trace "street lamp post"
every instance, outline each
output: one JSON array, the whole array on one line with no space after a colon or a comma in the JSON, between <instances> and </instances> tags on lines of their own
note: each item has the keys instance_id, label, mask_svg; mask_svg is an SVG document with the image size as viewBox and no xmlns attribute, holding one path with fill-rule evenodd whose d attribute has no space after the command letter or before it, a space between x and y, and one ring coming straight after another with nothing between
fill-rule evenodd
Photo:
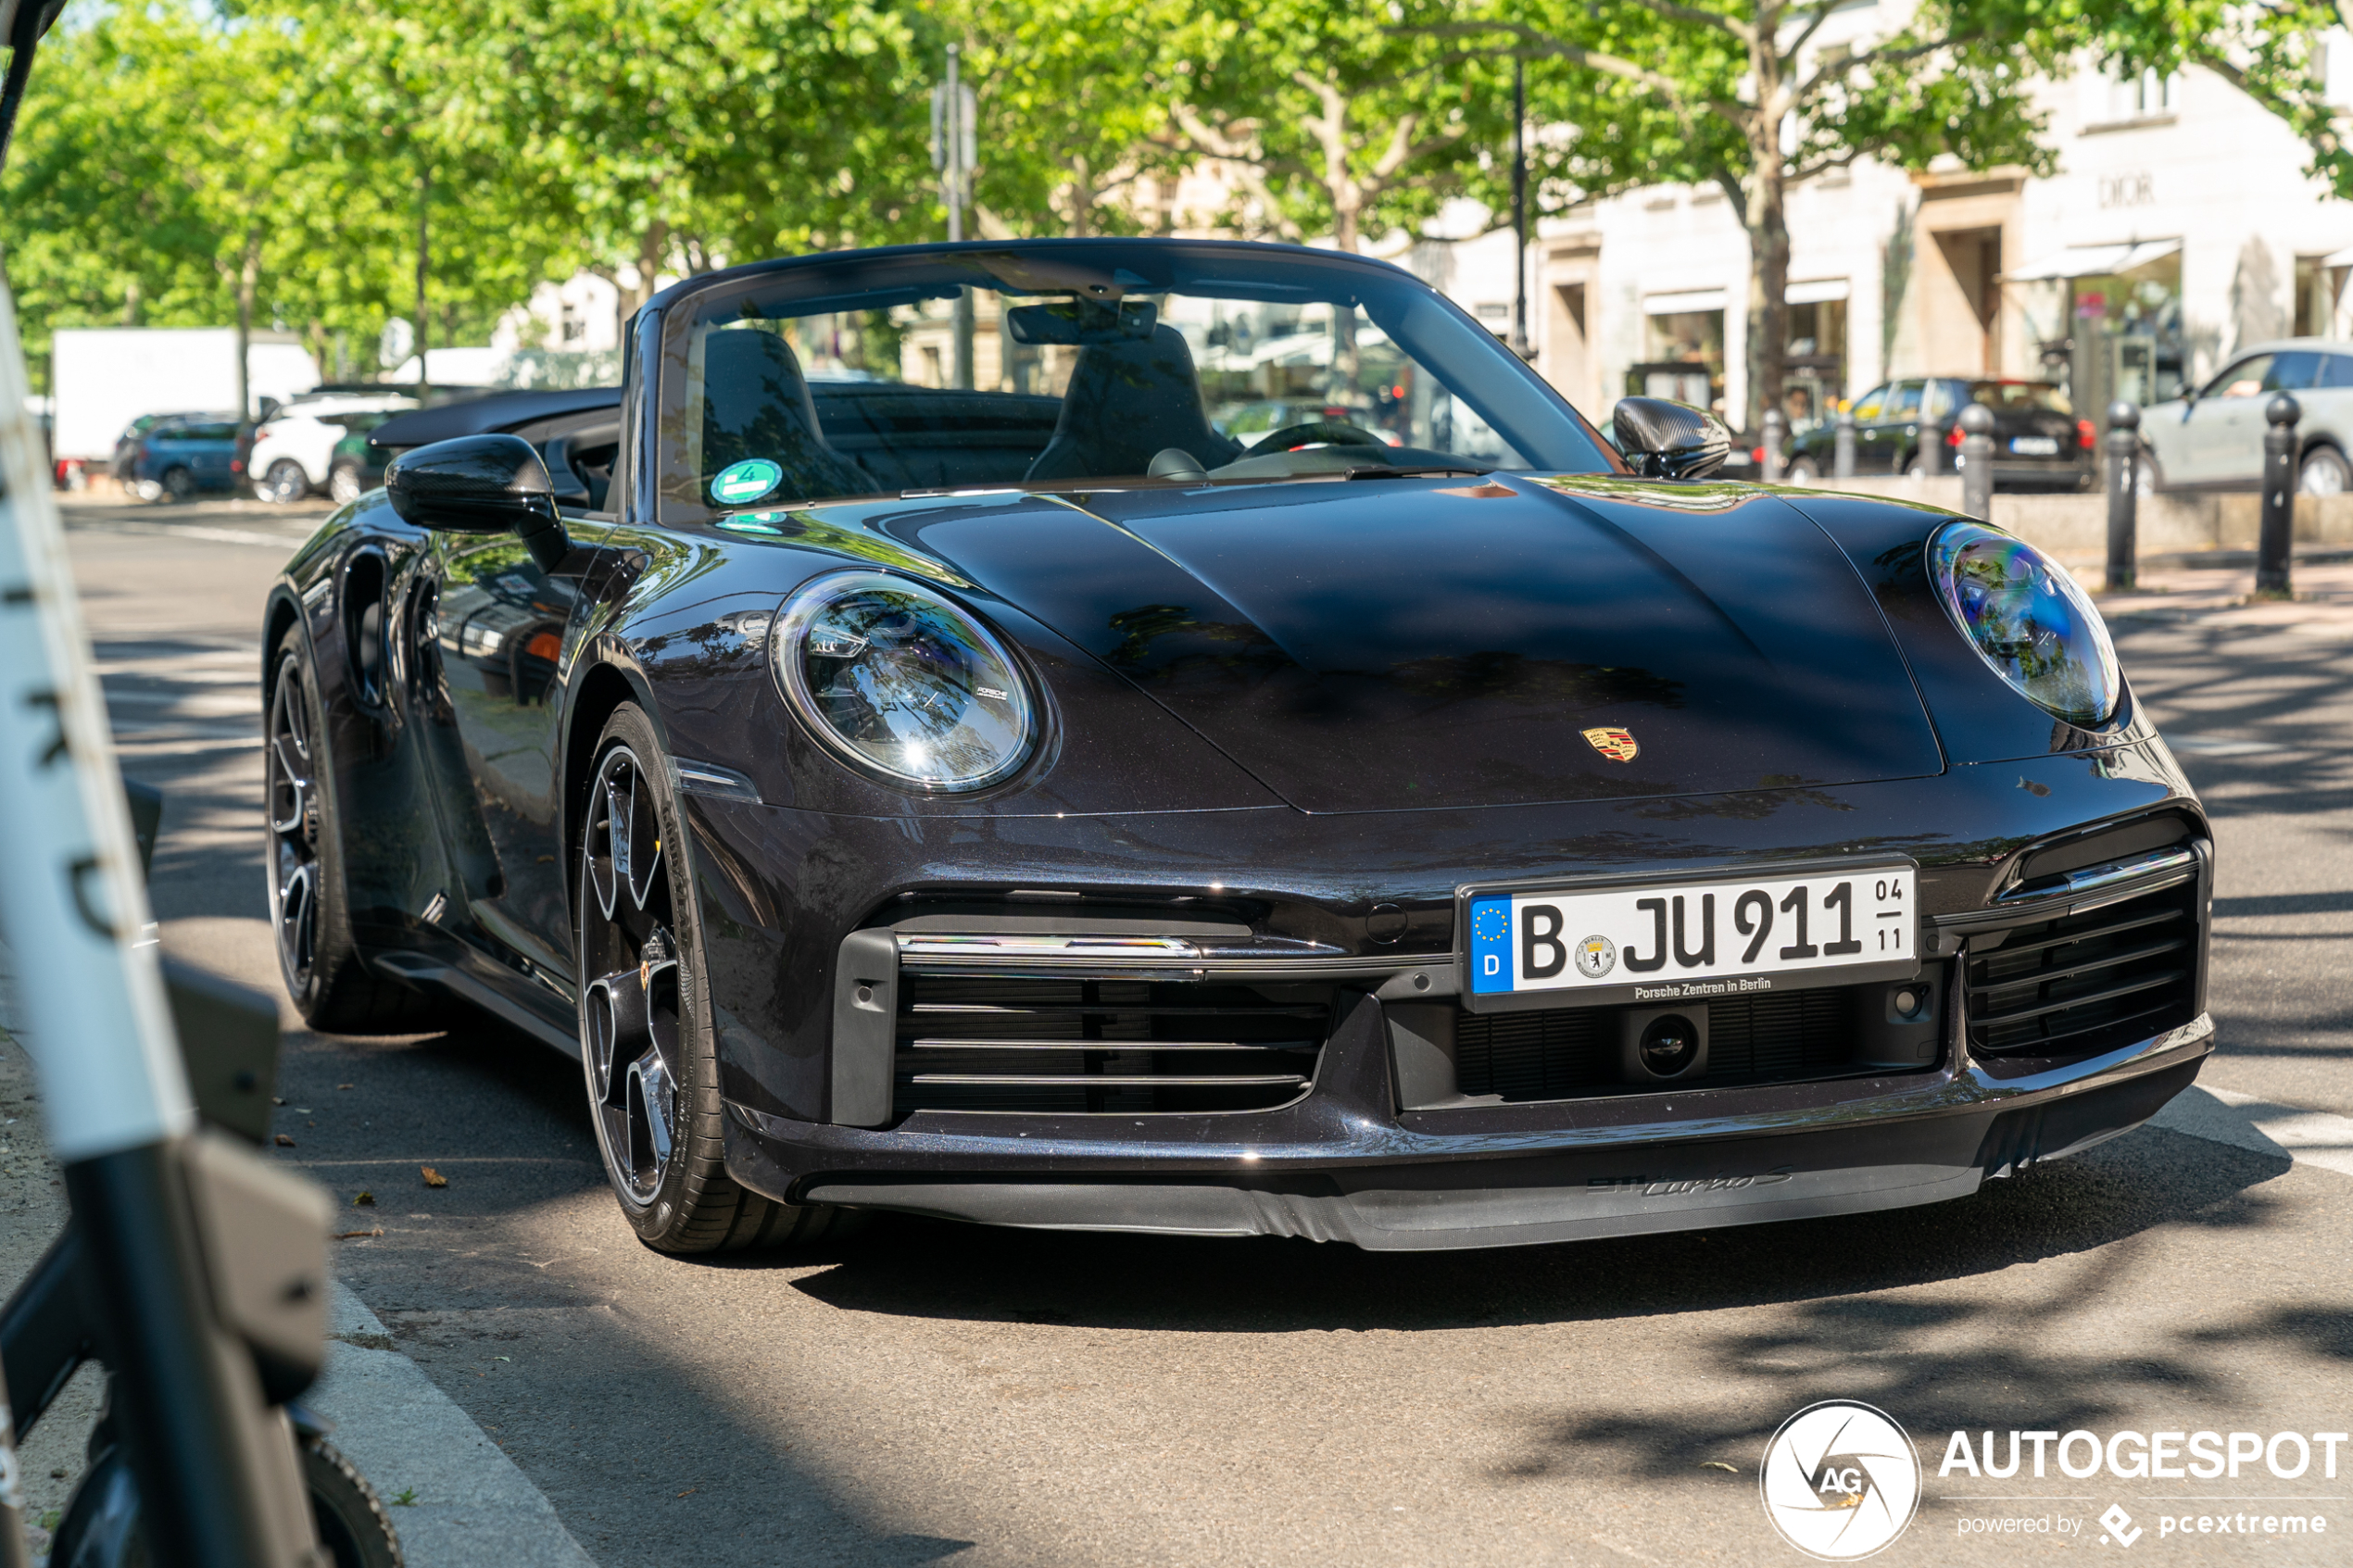
<instances>
[{"instance_id":1,"label":"street lamp post","mask_svg":"<svg viewBox=\"0 0 2353 1568\"><path fill-rule=\"evenodd\" d=\"M963 242L971 169L975 157L976 104L971 89L961 81L961 45L951 43L947 49L946 81L932 93L932 155L935 169L940 172L950 243ZM953 308L953 385L969 391L975 384L974 356L975 320L972 290L960 288Z\"/></svg>"},{"instance_id":2,"label":"street lamp post","mask_svg":"<svg viewBox=\"0 0 2353 1568\"><path fill-rule=\"evenodd\" d=\"M1531 357L1527 282L1528 252L1527 169L1525 132L1527 116L1526 102L1525 61L1514 58L1514 111L1512 154L1512 190L1515 245L1515 288L1513 348L1524 360Z\"/></svg>"}]
</instances>

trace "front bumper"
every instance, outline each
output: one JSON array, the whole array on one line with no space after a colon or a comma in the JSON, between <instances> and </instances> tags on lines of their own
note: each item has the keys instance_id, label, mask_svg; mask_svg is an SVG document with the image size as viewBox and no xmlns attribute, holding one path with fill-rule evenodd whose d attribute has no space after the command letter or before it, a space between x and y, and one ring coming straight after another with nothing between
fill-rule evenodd
<instances>
[{"instance_id":1,"label":"front bumper","mask_svg":"<svg viewBox=\"0 0 2353 1568\"><path fill-rule=\"evenodd\" d=\"M1703 1090L1682 1095L1396 1112L1380 1004L1368 998L1351 1010L1329 1043L1314 1093L1294 1108L1245 1120L1275 1139L1252 1138L1237 1118L1171 1118L1146 1141L1108 1145L1095 1127L1035 1125L985 1132L939 1117L937 1130L881 1132L791 1122L730 1105L729 1167L739 1181L777 1199L889 1210L1015 1226L1225 1236L1297 1236L1396 1251L1525 1245L1887 1210L1969 1196L1984 1181L2080 1150L2141 1124L2193 1082L2213 1042L2209 1018L2047 1073L2007 1079L1975 1064L1895 1078L1843 1080L1810 1105L1759 1105L1793 1088Z\"/></svg>"},{"instance_id":2,"label":"front bumper","mask_svg":"<svg viewBox=\"0 0 2353 1568\"><path fill-rule=\"evenodd\" d=\"M2203 841L2052 874L2047 847L2071 834L2111 834L2121 819L2082 809L2095 797L2179 823L2197 819L2168 767L2145 774L2111 756L2084 767L1998 774L1999 849L1922 873L1923 953L1940 966L1949 994L1935 1047L1912 1067L1858 1068L1814 1078L1490 1102L1432 1085L1401 1021L1455 996L1462 960L1446 946L1418 947L1417 932L1447 944L1453 912L1441 906L1384 955L1344 941L1312 977L1292 958L1247 955L1256 937L1188 961L1247 975L1260 962L1335 986L1331 1023L1304 1093L1263 1110L1140 1113L893 1110L888 1081L895 943L888 927L858 924L829 966L792 961L792 945L770 946L773 916L741 922L744 962L714 964L722 1047L736 1061L726 1092L728 1167L748 1187L782 1201L856 1206L1021 1226L1206 1235L1302 1236L1390 1250L1516 1245L1884 1210L1966 1196L1984 1182L2136 1127L2193 1081L2214 1036L2204 1010L2203 947L2212 862ZM2178 1010L2068 1055L1972 1054L1971 1042L1999 1016L1969 1017L1970 993L2009 981L1956 976L2025 922L2161 895L2178 899L2196 928ZM778 863L782 839L756 845L748 829L823 831L799 859L854 831L882 887L894 876L886 838L795 813L710 813L702 842L744 851L708 865ZM811 989L801 1055L762 1049L745 1035L760 991L791 977ZM1977 790L1856 790L1937 799L1956 837ZM705 900L765 915L718 874L705 876ZM1857 839L1871 826L1827 795L1818 807ZM818 1109L806 1112L768 1090L798 1084ZM1270 883L1288 862L1270 853L1253 862ZM1435 840L1425 818L1419 847L1428 865ZM1172 817L1154 831L1170 837L1191 825ZM1216 826L1230 840L1255 817ZM1072 874L1019 885L1069 885Z\"/></svg>"}]
</instances>

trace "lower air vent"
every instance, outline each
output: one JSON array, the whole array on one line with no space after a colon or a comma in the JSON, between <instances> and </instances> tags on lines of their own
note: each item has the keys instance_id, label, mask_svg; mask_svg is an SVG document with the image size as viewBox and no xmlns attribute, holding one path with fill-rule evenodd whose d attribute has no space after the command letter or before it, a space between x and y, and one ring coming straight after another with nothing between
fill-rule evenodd
<instances>
[{"instance_id":1,"label":"lower air vent","mask_svg":"<svg viewBox=\"0 0 2353 1568\"><path fill-rule=\"evenodd\" d=\"M1254 987L1177 981L1101 981L909 977L903 982L897 1038L895 1103L900 1113L924 1110L1076 1113L1203 1112L1265 1110L1298 1099L1311 1082L1330 1020L1330 991L1322 987Z\"/></svg>"},{"instance_id":2,"label":"lower air vent","mask_svg":"<svg viewBox=\"0 0 2353 1568\"><path fill-rule=\"evenodd\" d=\"M1669 1083L1627 1083L1620 1069L1618 1010L1585 1008L1493 1014L1457 1013L1455 1027L1456 1080L1461 1094L1525 1101L1792 1082L1835 1076L1857 1070L1851 1062L1856 1041L1854 1003L1847 989L1818 989L1775 996L1728 999L1707 1003L1709 1051L1705 1072Z\"/></svg>"},{"instance_id":3,"label":"lower air vent","mask_svg":"<svg viewBox=\"0 0 2353 1568\"><path fill-rule=\"evenodd\" d=\"M2109 1049L2194 1021L2197 951L2196 884L2190 883L2093 909L1971 940L1966 966L1969 1046L1981 1054L2083 1055Z\"/></svg>"}]
</instances>

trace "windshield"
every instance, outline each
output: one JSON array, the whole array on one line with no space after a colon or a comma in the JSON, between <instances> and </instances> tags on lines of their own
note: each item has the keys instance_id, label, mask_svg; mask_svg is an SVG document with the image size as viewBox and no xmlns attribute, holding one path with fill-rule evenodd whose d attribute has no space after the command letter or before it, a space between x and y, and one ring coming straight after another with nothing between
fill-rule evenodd
<instances>
[{"instance_id":1,"label":"windshield","mask_svg":"<svg viewBox=\"0 0 2353 1568\"><path fill-rule=\"evenodd\" d=\"M726 508L946 489L1286 481L1431 470L1620 471L1588 424L1488 332L1410 276L1378 264L1273 246L1150 241L1055 243L855 254L775 267L688 295L671 309L665 329L661 438L664 520L689 521Z\"/></svg>"},{"instance_id":2,"label":"windshield","mask_svg":"<svg viewBox=\"0 0 2353 1568\"><path fill-rule=\"evenodd\" d=\"M2035 410L2071 414L2071 403L2056 385L2045 383L2016 381L1980 381L1969 383L1972 399L1995 412Z\"/></svg>"}]
</instances>

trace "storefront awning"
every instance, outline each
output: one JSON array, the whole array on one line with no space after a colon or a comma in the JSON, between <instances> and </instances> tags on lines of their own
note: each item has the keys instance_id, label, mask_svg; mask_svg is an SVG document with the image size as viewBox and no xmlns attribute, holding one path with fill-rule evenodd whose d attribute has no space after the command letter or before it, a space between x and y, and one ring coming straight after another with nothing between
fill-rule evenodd
<instances>
[{"instance_id":1,"label":"storefront awning","mask_svg":"<svg viewBox=\"0 0 2353 1568\"><path fill-rule=\"evenodd\" d=\"M2070 246L2047 256L2033 264L2004 275L2002 281L2009 282L2052 281L2125 273L2180 252L2182 243L2177 239L2088 246Z\"/></svg>"},{"instance_id":2,"label":"storefront awning","mask_svg":"<svg viewBox=\"0 0 2353 1568\"><path fill-rule=\"evenodd\" d=\"M1850 282L1845 279L1791 282L1785 289L1785 303L1792 305L1805 305L1847 300L1850 295Z\"/></svg>"},{"instance_id":3,"label":"storefront awning","mask_svg":"<svg viewBox=\"0 0 2353 1568\"><path fill-rule=\"evenodd\" d=\"M1643 302L1645 315L1655 316L1723 310L1727 308L1727 290L1718 288L1648 295Z\"/></svg>"}]
</instances>

